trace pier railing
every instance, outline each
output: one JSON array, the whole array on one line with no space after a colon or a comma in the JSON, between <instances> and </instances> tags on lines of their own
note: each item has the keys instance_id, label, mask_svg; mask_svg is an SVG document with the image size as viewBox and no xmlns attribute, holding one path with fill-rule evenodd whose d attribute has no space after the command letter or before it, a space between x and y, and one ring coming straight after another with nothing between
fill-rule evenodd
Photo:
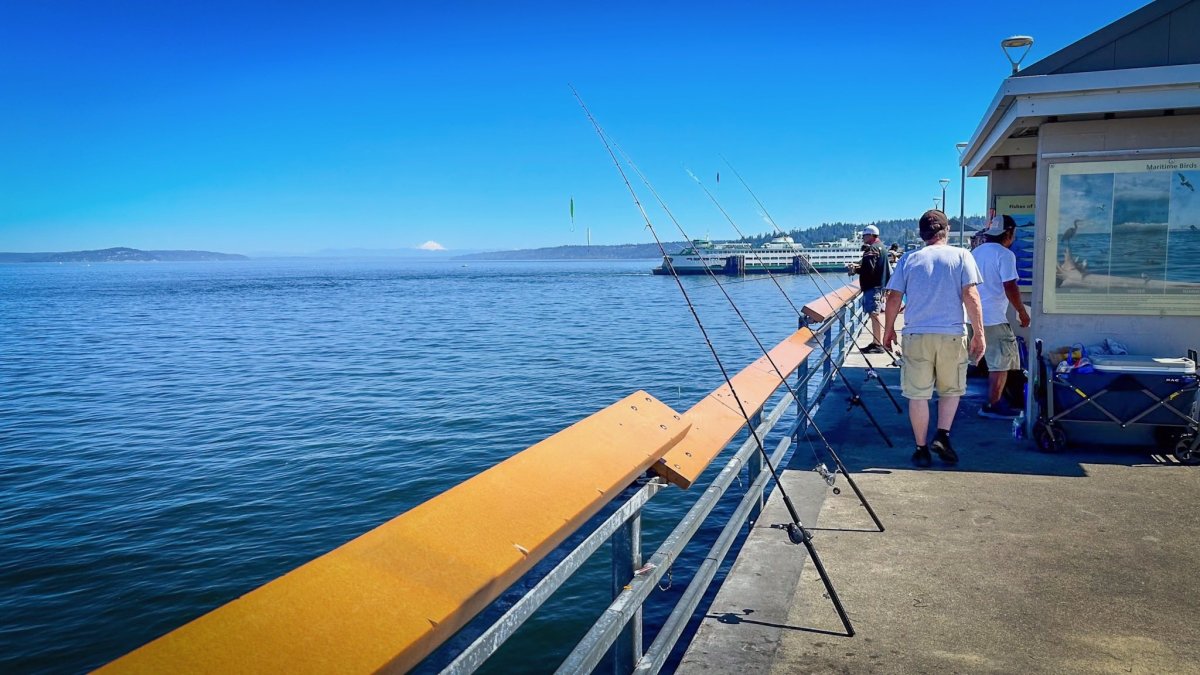
<instances>
[{"instance_id":1,"label":"pier railing","mask_svg":"<svg viewBox=\"0 0 1200 675\"><path fill-rule=\"evenodd\" d=\"M637 392L358 538L109 664L110 671L275 672L365 672L439 668L424 660L515 584L533 582L526 576L551 553L563 556L548 572L538 568L535 584L487 627L470 626L477 636L457 654L434 656L444 673L471 673L487 661L594 553L611 540L612 601L557 669L562 673L592 672L606 657L616 673L656 673L665 665L747 522L754 522L763 507L770 477L753 437L741 443L654 552L646 558L642 548L642 515L656 495L673 485L688 489L747 426L724 385L681 414L644 392ZM862 324L857 285L848 285L806 304L798 330L732 379L759 439L776 438L766 449L778 467L808 430L799 405L815 415ZM746 489L703 558L690 573L691 580L647 645L642 616L644 605L733 484L744 473ZM585 526L594 528L567 552L557 550ZM782 378L792 378L798 400L781 394ZM464 522L487 524L464 535Z\"/></svg>"}]
</instances>

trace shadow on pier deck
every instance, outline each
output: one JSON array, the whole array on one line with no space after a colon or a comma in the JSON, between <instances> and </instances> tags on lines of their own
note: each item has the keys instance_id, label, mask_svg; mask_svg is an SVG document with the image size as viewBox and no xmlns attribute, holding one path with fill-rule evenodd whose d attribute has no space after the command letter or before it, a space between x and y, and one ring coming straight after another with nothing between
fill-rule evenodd
<instances>
[{"instance_id":1,"label":"shadow on pier deck","mask_svg":"<svg viewBox=\"0 0 1200 675\"><path fill-rule=\"evenodd\" d=\"M889 449L856 409L847 414L836 385L816 418L883 520L888 531L879 534L848 488L835 496L810 468L817 462L803 440L783 477L803 516L814 520L815 540L858 633L847 638L802 549L788 544L786 536L771 526L788 520L776 491L759 519L680 665L679 672L793 673L798 672L1200 672L1200 521L1196 516L1200 469L1173 464L1142 449L1077 449L1058 455L1040 454L1028 442L1012 440L1009 423L978 418L983 382L973 381L955 422L953 438L961 458L959 466L917 470L909 462L913 442L906 415L897 414L876 382L864 383L865 363L857 356L846 360L846 372L896 444ZM898 368L879 369L900 402ZM891 362L887 356L871 356L878 367Z\"/></svg>"}]
</instances>

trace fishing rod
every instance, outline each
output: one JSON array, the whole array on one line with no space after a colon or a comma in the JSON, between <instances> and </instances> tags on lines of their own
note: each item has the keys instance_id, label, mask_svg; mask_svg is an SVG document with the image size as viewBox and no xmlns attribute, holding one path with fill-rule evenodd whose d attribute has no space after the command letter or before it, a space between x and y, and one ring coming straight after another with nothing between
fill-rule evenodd
<instances>
[{"instance_id":1,"label":"fishing rod","mask_svg":"<svg viewBox=\"0 0 1200 675\"><path fill-rule=\"evenodd\" d=\"M659 236L612 148L606 134L585 104L577 91L571 86L571 91L596 131L663 256L664 260L686 303L707 346L715 361L757 447L791 517L791 521L786 527L789 539L794 544L803 544L818 573L848 636L854 636L854 629L828 574L812 542L812 533L802 524L799 514L787 493L757 430L750 422L750 416L733 386L732 381L679 276L669 258Z\"/></svg>"},{"instance_id":2,"label":"fishing rod","mask_svg":"<svg viewBox=\"0 0 1200 675\"><path fill-rule=\"evenodd\" d=\"M870 409L863 401L858 391L854 388L831 352L822 345L822 349L826 354L830 362L837 374L851 394L849 401L850 409L856 405L860 406L874 427L889 447L895 447L890 439L876 419ZM692 171L686 171L713 203L731 225L740 237L746 238L746 236L716 198ZM774 282L776 286L801 321L805 321L804 315L796 306L770 269L763 262L760 254L756 250L750 249L759 263ZM849 332L840 312L836 314L844 332ZM899 413L901 407L892 399L893 404ZM858 341L852 340L856 347ZM890 399L891 394L887 392Z\"/></svg>"},{"instance_id":3,"label":"fishing rod","mask_svg":"<svg viewBox=\"0 0 1200 675\"><path fill-rule=\"evenodd\" d=\"M854 346L867 365L868 373L868 379L874 379L878 381L886 394L895 407L898 413L902 412L901 407L892 394L889 387L877 371L857 341L856 335L852 340ZM721 155L722 160L726 163L759 207L766 219L779 234L787 236L770 214L764 205L745 180L728 159ZM833 286L815 266L805 256L801 255L810 272L815 274L818 280L823 283L833 293ZM884 345L880 345L892 360L894 366L898 363L896 355ZM838 318L840 325L843 330L847 329L845 322L839 313Z\"/></svg>"},{"instance_id":4,"label":"fishing rod","mask_svg":"<svg viewBox=\"0 0 1200 675\"><path fill-rule=\"evenodd\" d=\"M785 382L799 409L803 411L807 422L817 432L827 451L834 461L837 472L841 473L864 507L880 532L885 531L885 527L875 513L869 502L846 467L840 456L828 441L809 413L796 392ZM831 351L818 343L814 342L820 346L827 359L851 394L850 406L859 405L888 447L895 447L889 437L871 412L869 407L864 404L857 390L853 387ZM801 321L805 320L804 316L763 260L758 252L752 250L756 259ZM715 197L692 171L687 171L730 223L740 237L745 238L744 234ZM712 271L705 266L716 284L721 285ZM814 456L820 464L819 469L824 469L824 463L813 451ZM667 210L664 203L663 208Z\"/></svg>"},{"instance_id":5,"label":"fishing rod","mask_svg":"<svg viewBox=\"0 0 1200 675\"><path fill-rule=\"evenodd\" d=\"M705 270L727 301L774 371L780 375L782 383L809 425L813 428L828 453L832 457L839 472L843 475L880 532L886 531L884 526L867 499L846 468L840 457L820 428L782 370L776 363L727 290L726 286L708 266L704 265ZM690 240L689 235L645 175L616 142L612 141L618 152L624 157L625 161L639 177L673 223L684 240ZM824 461L817 455L810 442L810 450L817 461L824 477L828 478L828 470L824 468ZM791 305L791 300L776 281L777 286ZM876 427L891 447L890 441L876 423ZM830 362L834 362L833 355L826 350L826 355ZM847 381L846 386L854 391Z\"/></svg>"}]
</instances>

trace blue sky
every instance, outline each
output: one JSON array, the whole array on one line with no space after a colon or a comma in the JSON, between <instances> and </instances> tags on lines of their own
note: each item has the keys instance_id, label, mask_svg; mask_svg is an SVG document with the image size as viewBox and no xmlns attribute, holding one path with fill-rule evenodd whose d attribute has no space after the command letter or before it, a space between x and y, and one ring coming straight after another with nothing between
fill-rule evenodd
<instances>
[{"instance_id":1,"label":"blue sky","mask_svg":"<svg viewBox=\"0 0 1200 675\"><path fill-rule=\"evenodd\" d=\"M952 178L947 210L958 213L958 172L954 142L967 139L1009 68L997 42L1011 33L1032 34L1037 41L1027 65L1137 8L1144 2L1064 0L1024 11L1012 3L791 2L596 4L570 8L558 3L311 3L11 2L0 12L0 251L56 251L119 246L297 253L333 248L407 248L433 239L451 249L512 248L583 243L585 226L601 244L651 241L624 187L566 85L576 86L600 121L649 176L691 235L735 236L684 171L685 165L710 182L722 170L717 196L748 233L769 229L718 157L728 156L784 227L917 216L939 195L938 178ZM984 212L985 181L969 180L966 212ZM668 220L651 212L665 239L678 239ZM568 199L576 204L575 230L570 229Z\"/></svg>"}]
</instances>

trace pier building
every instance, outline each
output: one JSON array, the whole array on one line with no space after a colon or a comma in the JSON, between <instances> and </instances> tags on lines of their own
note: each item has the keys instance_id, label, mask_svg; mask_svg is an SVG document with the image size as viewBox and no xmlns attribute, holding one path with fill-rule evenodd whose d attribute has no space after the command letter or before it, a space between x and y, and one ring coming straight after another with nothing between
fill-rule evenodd
<instances>
[{"instance_id":1,"label":"pier building","mask_svg":"<svg viewBox=\"0 0 1200 675\"><path fill-rule=\"evenodd\" d=\"M1200 40L1200 2L1193 0L1158 0L1005 78L963 151L960 160L968 176L988 178L987 204L993 213L1013 215L1020 227L1016 249L1022 269L1022 285L1032 308L1030 328L1022 332L1032 346L1038 338L1050 349L1115 340L1133 353L1180 357L1197 348L1200 323L1200 205L1194 199L1196 177L1200 177Z\"/></svg>"}]
</instances>

